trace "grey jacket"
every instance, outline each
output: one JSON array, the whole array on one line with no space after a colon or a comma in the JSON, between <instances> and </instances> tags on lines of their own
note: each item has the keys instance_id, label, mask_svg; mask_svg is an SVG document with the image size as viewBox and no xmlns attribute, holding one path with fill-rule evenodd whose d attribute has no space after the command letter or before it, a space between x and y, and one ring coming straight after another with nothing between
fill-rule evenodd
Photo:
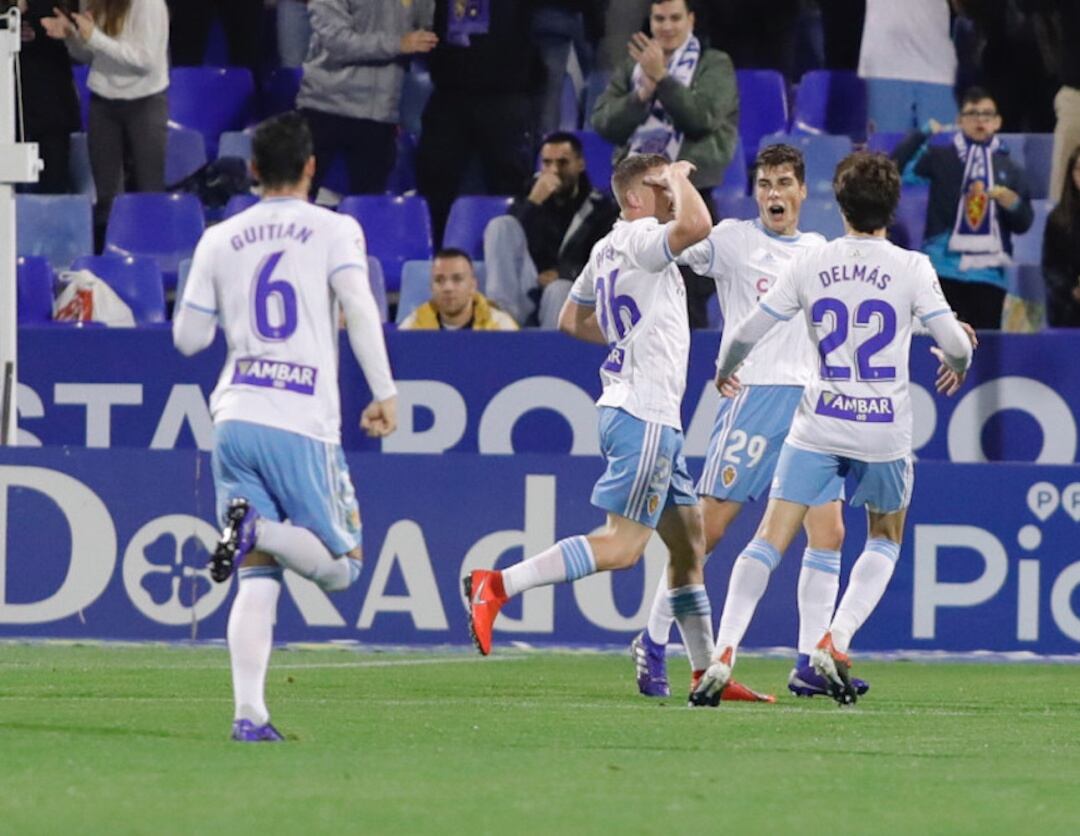
<instances>
[{"instance_id":1,"label":"grey jacket","mask_svg":"<svg viewBox=\"0 0 1080 836\"><path fill-rule=\"evenodd\" d=\"M399 117L399 101L408 57L400 53L400 39L406 33L420 28L430 29L433 21L434 0L312 0L309 5L312 33L297 99L297 106L333 114L396 124Z\"/></svg>"}]
</instances>

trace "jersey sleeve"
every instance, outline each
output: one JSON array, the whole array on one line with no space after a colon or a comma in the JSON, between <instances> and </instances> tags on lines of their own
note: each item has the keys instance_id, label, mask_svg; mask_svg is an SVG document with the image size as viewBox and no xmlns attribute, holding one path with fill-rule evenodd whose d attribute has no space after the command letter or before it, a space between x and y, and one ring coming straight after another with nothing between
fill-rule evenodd
<instances>
[{"instance_id":1,"label":"jersey sleeve","mask_svg":"<svg viewBox=\"0 0 1080 836\"><path fill-rule=\"evenodd\" d=\"M659 273L675 259L668 243L669 224L663 225L658 224L648 225L639 223L634 225L626 243L627 256L632 263L651 273Z\"/></svg>"},{"instance_id":2,"label":"jersey sleeve","mask_svg":"<svg viewBox=\"0 0 1080 836\"><path fill-rule=\"evenodd\" d=\"M569 298L578 305L594 307L596 303L593 261L591 257L573 283L570 291Z\"/></svg>"},{"instance_id":3,"label":"jersey sleeve","mask_svg":"<svg viewBox=\"0 0 1080 836\"><path fill-rule=\"evenodd\" d=\"M799 292L799 278L801 258L796 256L789 265L785 267L771 288L760 300L758 307L777 320L786 321L794 317L803 306L801 296Z\"/></svg>"},{"instance_id":4,"label":"jersey sleeve","mask_svg":"<svg viewBox=\"0 0 1080 836\"><path fill-rule=\"evenodd\" d=\"M915 294L912 304L912 313L924 325L934 318L951 313L951 309L945 297L936 273L927 258L923 257L916 262L915 279Z\"/></svg>"},{"instance_id":5,"label":"jersey sleeve","mask_svg":"<svg viewBox=\"0 0 1080 836\"><path fill-rule=\"evenodd\" d=\"M193 256L191 266L186 278L180 303L182 307L188 307L205 314L216 315L218 311L215 287L214 288L212 266L215 260L213 256L212 236L204 235L197 244Z\"/></svg>"},{"instance_id":6,"label":"jersey sleeve","mask_svg":"<svg viewBox=\"0 0 1080 836\"><path fill-rule=\"evenodd\" d=\"M739 241L741 237L739 222L727 219L716 225L705 240L685 250L679 257L678 262L687 266L697 274L719 280L728 279L731 274L730 266L738 261Z\"/></svg>"},{"instance_id":7,"label":"jersey sleeve","mask_svg":"<svg viewBox=\"0 0 1080 836\"><path fill-rule=\"evenodd\" d=\"M328 276L332 276L337 271L345 268L354 267L362 269L366 278L368 269L367 260L366 239L363 231L358 222L350 216L342 215L339 219L339 225L328 252Z\"/></svg>"}]
</instances>

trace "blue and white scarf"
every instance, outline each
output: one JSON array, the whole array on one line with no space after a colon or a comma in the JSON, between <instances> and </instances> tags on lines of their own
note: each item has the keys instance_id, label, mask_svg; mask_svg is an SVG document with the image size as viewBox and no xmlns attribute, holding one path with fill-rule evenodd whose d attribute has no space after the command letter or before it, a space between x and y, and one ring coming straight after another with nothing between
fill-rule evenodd
<instances>
[{"instance_id":1,"label":"blue and white scarf","mask_svg":"<svg viewBox=\"0 0 1080 836\"><path fill-rule=\"evenodd\" d=\"M684 134L677 130L659 100L653 98L647 119L635 130L629 141L629 154L661 154L671 161L678 160ZM701 55L700 41L692 34L689 39L673 53L668 63L667 72L675 81L689 88ZM644 77L640 64L635 64L631 79L635 91L642 85Z\"/></svg>"},{"instance_id":2,"label":"blue and white scarf","mask_svg":"<svg viewBox=\"0 0 1080 836\"><path fill-rule=\"evenodd\" d=\"M988 194L994 186L993 154L1002 146L997 136L985 144L973 142L958 131L953 138L954 146L964 164L964 172L955 223L948 245L948 249L962 254L959 266L961 270L1003 267L1012 262L1004 250L997 215L997 203Z\"/></svg>"}]
</instances>

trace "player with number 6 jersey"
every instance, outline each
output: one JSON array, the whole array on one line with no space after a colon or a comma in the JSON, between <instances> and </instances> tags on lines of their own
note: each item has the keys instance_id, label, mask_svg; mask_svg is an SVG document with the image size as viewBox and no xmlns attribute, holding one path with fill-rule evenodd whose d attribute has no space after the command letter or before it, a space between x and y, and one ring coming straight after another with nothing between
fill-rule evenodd
<instances>
[{"instance_id":1,"label":"player with number 6 jersey","mask_svg":"<svg viewBox=\"0 0 1080 836\"><path fill-rule=\"evenodd\" d=\"M282 741L283 737L269 721L263 691L283 568L290 569L329 592L344 590L359 578L362 557L360 510L341 448L338 379L338 312L344 312L349 340L375 398L361 416L361 425L371 436L385 436L396 426L396 389L390 371L379 314L368 282L364 236L356 220L308 204L307 195L315 167L310 130L299 114L285 114L262 123L253 136L253 171L264 187L261 202L208 230L199 242L173 325L174 345L189 356L209 346L220 322L227 345L227 358L209 404L216 431L211 463L222 535L210 561L210 575L217 583L239 574L239 588L227 625L236 703L232 739L243 742Z\"/></svg>"}]
</instances>

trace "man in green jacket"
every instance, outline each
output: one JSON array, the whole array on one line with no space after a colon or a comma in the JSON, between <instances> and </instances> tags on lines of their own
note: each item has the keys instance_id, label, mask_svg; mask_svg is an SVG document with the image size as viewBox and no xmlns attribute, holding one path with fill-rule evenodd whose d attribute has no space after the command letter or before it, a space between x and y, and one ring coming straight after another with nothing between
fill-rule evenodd
<instances>
[{"instance_id":1,"label":"man in green jacket","mask_svg":"<svg viewBox=\"0 0 1080 836\"><path fill-rule=\"evenodd\" d=\"M693 0L659 0L650 4L650 37L639 31L633 35L628 45L628 57L615 68L610 83L598 99L590 121L597 133L618 146L613 157L616 164L630 154L657 153L671 160L685 160L696 166L690 181L700 191L715 218L710 193L720 183L736 149L739 113L738 89L731 57L717 50L703 49L694 32ZM713 281L684 270L690 325L695 329L707 326L706 301L715 290Z\"/></svg>"},{"instance_id":2,"label":"man in green jacket","mask_svg":"<svg viewBox=\"0 0 1080 836\"><path fill-rule=\"evenodd\" d=\"M632 153L661 153L673 160L685 160L696 165L690 180L701 192L719 185L733 156L737 139L739 107L735 70L727 53L703 48L693 33L695 18L692 0L664 0L650 4L650 37L641 32L635 33L628 45L629 56L615 69L608 87L598 99L590 120L595 131L618 146L614 163Z\"/></svg>"}]
</instances>

